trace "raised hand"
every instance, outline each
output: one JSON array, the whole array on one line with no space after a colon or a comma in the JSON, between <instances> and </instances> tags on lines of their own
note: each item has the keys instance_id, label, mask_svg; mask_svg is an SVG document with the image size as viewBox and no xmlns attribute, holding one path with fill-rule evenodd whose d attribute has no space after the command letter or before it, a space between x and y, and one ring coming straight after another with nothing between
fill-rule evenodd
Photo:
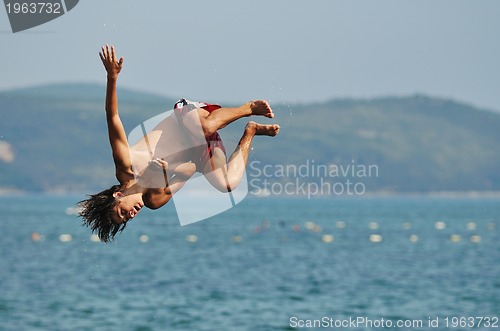
<instances>
[{"instance_id":1,"label":"raised hand","mask_svg":"<svg viewBox=\"0 0 500 331\"><path fill-rule=\"evenodd\" d=\"M114 46L105 45L101 49L99 55L107 72L109 78L116 79L122 68L123 62L124 61L123 57L117 60L115 51Z\"/></svg>"}]
</instances>

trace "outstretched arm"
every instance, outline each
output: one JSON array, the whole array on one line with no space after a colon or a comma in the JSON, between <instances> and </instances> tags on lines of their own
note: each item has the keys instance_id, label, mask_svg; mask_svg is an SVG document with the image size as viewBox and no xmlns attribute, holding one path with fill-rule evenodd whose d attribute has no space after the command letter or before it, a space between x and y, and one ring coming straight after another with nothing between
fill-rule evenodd
<instances>
[{"instance_id":1,"label":"outstretched arm","mask_svg":"<svg viewBox=\"0 0 500 331\"><path fill-rule=\"evenodd\" d=\"M107 73L106 105L105 106L109 140L111 145L114 162L115 163L116 177L121 184L122 184L134 178L131 166L131 162L128 142L124 128L118 113L118 100L116 90L117 79L123 64L123 56L117 61L114 46L105 45L99 54Z\"/></svg>"}]
</instances>

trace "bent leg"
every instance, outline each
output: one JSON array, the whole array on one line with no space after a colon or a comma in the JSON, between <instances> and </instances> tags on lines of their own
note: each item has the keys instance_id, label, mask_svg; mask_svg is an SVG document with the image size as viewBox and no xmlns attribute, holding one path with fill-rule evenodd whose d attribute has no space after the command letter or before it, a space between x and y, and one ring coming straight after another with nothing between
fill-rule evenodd
<instances>
[{"instance_id":1,"label":"bent leg","mask_svg":"<svg viewBox=\"0 0 500 331\"><path fill-rule=\"evenodd\" d=\"M209 112L203 109L198 109L198 114L200 118L200 122L205 136L207 137L236 120L245 117L253 115L264 116L272 119L274 115L270 106L267 101L259 100L257 101L253 101L236 108L222 108Z\"/></svg>"},{"instance_id":2,"label":"bent leg","mask_svg":"<svg viewBox=\"0 0 500 331\"><path fill-rule=\"evenodd\" d=\"M279 125L263 125L250 121L247 125L238 145L226 164L225 155L219 148L215 148L214 153L210 161L206 163L203 172L208 181L216 188L222 192L228 192L236 188L244 174L253 137L257 135L276 136L279 131Z\"/></svg>"}]
</instances>

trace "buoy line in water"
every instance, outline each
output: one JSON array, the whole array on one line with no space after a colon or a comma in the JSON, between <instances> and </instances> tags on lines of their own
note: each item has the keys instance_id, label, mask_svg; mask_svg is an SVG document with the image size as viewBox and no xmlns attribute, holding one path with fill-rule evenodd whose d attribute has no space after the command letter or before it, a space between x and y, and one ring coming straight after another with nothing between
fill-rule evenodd
<instances>
[{"instance_id":1,"label":"buoy line in water","mask_svg":"<svg viewBox=\"0 0 500 331\"><path fill-rule=\"evenodd\" d=\"M334 226L338 233L334 234L324 230L322 227L310 220L301 224L297 223L287 228L284 227L284 222L276 222L280 227L292 233L310 233L314 235L318 235L321 241L327 244L335 243L342 236L342 232L349 228L348 223L344 221L337 221ZM444 240L454 243L458 243L468 241L477 245L483 241L483 236L473 232L479 230L477 222L469 221L461 232L455 229L452 233L449 228L449 233ZM367 237L367 240L373 243L378 243L387 242L382 233L380 223L375 221L370 221L367 225L368 229L372 231ZM418 243L425 239L424 237L415 232L412 222L402 222L401 227L402 233L410 243ZM259 225L255 225L250 231L254 235L270 229L270 222L266 220ZM60 243L68 243L74 241L74 236L69 233L60 233L57 238ZM34 242L43 242L47 240L46 235L38 232L33 232L30 239ZM447 225L444 221L440 220L434 223L434 230L440 232L447 231ZM230 235L228 240L236 244L240 244L244 242L244 236L240 234ZM189 234L185 236L185 241L192 244L199 242L201 238L196 234ZM138 242L146 244L152 239L146 234L141 234L138 238ZM490 222L485 225L487 232L493 232L496 228L496 223ZM96 234L92 234L89 239L92 242L100 242L99 238ZM388 227L382 230L389 230Z\"/></svg>"}]
</instances>

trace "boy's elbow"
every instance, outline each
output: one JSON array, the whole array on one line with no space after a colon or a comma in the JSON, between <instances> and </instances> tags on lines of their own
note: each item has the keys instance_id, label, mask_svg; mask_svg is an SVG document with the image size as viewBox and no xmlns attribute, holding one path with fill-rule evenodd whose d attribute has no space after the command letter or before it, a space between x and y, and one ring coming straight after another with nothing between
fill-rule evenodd
<instances>
[{"instance_id":1,"label":"boy's elbow","mask_svg":"<svg viewBox=\"0 0 500 331\"><path fill-rule=\"evenodd\" d=\"M160 208L166 204L170 199L172 195L160 195L148 192L148 193L145 194L143 198L144 204L148 209L155 210Z\"/></svg>"}]
</instances>

